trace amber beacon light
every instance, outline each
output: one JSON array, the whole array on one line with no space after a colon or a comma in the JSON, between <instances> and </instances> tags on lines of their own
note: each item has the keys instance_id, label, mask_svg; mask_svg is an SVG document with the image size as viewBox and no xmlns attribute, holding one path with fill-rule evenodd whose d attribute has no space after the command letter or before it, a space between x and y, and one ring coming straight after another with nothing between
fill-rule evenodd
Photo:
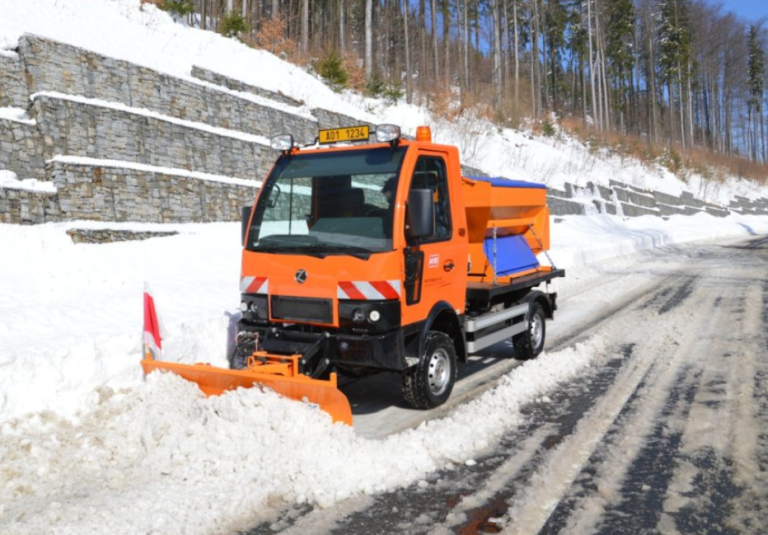
<instances>
[{"instance_id":1,"label":"amber beacon light","mask_svg":"<svg viewBox=\"0 0 768 535\"><path fill-rule=\"evenodd\" d=\"M431 131L429 126L418 126L416 133L416 141L423 142L431 142L432 140Z\"/></svg>"}]
</instances>

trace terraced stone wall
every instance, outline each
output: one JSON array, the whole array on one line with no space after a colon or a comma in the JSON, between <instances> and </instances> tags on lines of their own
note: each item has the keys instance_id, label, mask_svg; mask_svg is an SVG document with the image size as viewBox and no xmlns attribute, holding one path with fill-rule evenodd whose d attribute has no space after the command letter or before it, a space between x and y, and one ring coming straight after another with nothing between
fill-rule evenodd
<instances>
[{"instance_id":1,"label":"terraced stone wall","mask_svg":"<svg viewBox=\"0 0 768 535\"><path fill-rule=\"evenodd\" d=\"M22 64L18 55L12 53L6 54L0 52L0 107L9 107L26 108L28 101L27 83L24 79Z\"/></svg>"},{"instance_id":2,"label":"terraced stone wall","mask_svg":"<svg viewBox=\"0 0 768 535\"><path fill-rule=\"evenodd\" d=\"M254 187L204 180L169 174L131 169L72 164L61 162L51 162L49 172L57 188L60 213L62 220L135 221L155 223L173 223L227 221L239 221L241 207L252 203L258 189Z\"/></svg>"},{"instance_id":3,"label":"terraced stone wall","mask_svg":"<svg viewBox=\"0 0 768 535\"><path fill-rule=\"evenodd\" d=\"M268 136L288 131L292 132L297 140L307 143L316 137L317 123L309 114L294 113L257 103L242 97L193 81L172 76L125 61L107 57L77 47L26 34L21 40L19 49L24 60L30 95L45 91L52 91L123 103L132 107L143 108L174 117L240 131Z\"/></svg>"},{"instance_id":4,"label":"terraced stone wall","mask_svg":"<svg viewBox=\"0 0 768 535\"><path fill-rule=\"evenodd\" d=\"M38 224L53 221L58 221L60 218L57 195L53 193L36 192L12 188L0 187L0 223L13 224Z\"/></svg>"},{"instance_id":5,"label":"terraced stone wall","mask_svg":"<svg viewBox=\"0 0 768 535\"><path fill-rule=\"evenodd\" d=\"M33 178L44 180L45 175L42 146L42 142L36 125L19 122L0 118L0 170L8 170L17 174L20 179Z\"/></svg>"},{"instance_id":6,"label":"terraced stone wall","mask_svg":"<svg viewBox=\"0 0 768 535\"><path fill-rule=\"evenodd\" d=\"M162 167L175 168L255 180L261 180L271 167L275 152L261 144L128 112L55 97L37 96L34 102L33 110L43 139L43 156L47 161L57 154L126 161Z\"/></svg>"}]
</instances>

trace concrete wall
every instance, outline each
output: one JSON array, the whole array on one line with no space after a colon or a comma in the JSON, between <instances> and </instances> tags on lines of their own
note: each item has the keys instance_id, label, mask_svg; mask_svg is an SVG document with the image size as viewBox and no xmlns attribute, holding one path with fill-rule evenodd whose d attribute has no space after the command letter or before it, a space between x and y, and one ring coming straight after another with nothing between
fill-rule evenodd
<instances>
[{"instance_id":1,"label":"concrete wall","mask_svg":"<svg viewBox=\"0 0 768 535\"><path fill-rule=\"evenodd\" d=\"M19 49L22 57L30 95L43 91L53 91L122 103L137 108L144 108L175 117L240 131L268 136L288 131L299 141L311 141L316 136L317 122L297 111L293 113L272 107L264 106L226 91L172 76L124 61L107 57L73 46L26 34L21 40Z\"/></svg>"},{"instance_id":2,"label":"concrete wall","mask_svg":"<svg viewBox=\"0 0 768 535\"><path fill-rule=\"evenodd\" d=\"M8 170L17 174L20 179L33 178L44 180L45 174L41 139L36 125L7 120L0 118L0 170Z\"/></svg>"},{"instance_id":3,"label":"concrete wall","mask_svg":"<svg viewBox=\"0 0 768 535\"><path fill-rule=\"evenodd\" d=\"M257 192L256 188L184 177L176 175L119 168L52 162L49 166L49 172L57 188L61 220L134 221L164 223L240 221L240 207L252 203Z\"/></svg>"},{"instance_id":4,"label":"concrete wall","mask_svg":"<svg viewBox=\"0 0 768 535\"><path fill-rule=\"evenodd\" d=\"M182 169L255 180L262 179L271 167L275 156L274 151L263 145L124 111L53 97L37 96L32 109L43 138L43 155L47 161L57 155L68 155L142 163L156 166Z\"/></svg>"}]
</instances>

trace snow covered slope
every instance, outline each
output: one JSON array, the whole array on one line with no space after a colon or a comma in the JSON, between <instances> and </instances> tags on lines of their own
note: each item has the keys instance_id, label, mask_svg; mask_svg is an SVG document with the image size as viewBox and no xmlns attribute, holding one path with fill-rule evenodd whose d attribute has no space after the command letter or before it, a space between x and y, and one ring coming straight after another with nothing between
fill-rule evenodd
<instances>
[{"instance_id":1,"label":"snow covered slope","mask_svg":"<svg viewBox=\"0 0 768 535\"><path fill-rule=\"evenodd\" d=\"M646 167L637 161L601 153L594 154L580 142L565 136L559 139L534 136L527 132L499 128L489 123L468 116L456 122L439 121L431 117L426 109L403 103L392 106L382 100L368 99L349 93L334 93L315 76L264 51L251 49L235 40L175 23L169 15L150 4L141 7L140 0L26 0L22 2L6 2L0 22L0 54L15 48L22 33L34 33L191 80L192 65L209 69L250 84L286 94L306 103L310 107L320 107L379 123L393 122L412 133L419 124L431 124L436 141L459 145L465 163L494 175L543 182L560 189L566 181L580 185L590 182L606 185L610 179L675 195L687 190L699 197L726 205L735 194L750 197L768 197L768 189L746 181L731 179L722 184L705 184L702 177L693 174L685 183L661 166Z\"/></svg>"}]
</instances>

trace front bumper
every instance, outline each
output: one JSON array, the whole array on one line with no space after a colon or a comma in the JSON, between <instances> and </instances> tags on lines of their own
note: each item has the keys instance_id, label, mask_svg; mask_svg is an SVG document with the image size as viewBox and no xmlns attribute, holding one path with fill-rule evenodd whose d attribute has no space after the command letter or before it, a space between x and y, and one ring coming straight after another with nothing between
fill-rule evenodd
<instances>
[{"instance_id":1,"label":"front bumper","mask_svg":"<svg viewBox=\"0 0 768 535\"><path fill-rule=\"evenodd\" d=\"M296 325L285 327L281 325L254 325L247 322L241 322L239 331L247 333L257 333L260 341L260 349L273 354L306 354L318 345L323 358L329 359L331 366L355 368L369 368L381 370L402 371L405 367L403 335L401 328L384 333L361 334L344 332L332 329L321 331L307 332Z\"/></svg>"}]
</instances>

